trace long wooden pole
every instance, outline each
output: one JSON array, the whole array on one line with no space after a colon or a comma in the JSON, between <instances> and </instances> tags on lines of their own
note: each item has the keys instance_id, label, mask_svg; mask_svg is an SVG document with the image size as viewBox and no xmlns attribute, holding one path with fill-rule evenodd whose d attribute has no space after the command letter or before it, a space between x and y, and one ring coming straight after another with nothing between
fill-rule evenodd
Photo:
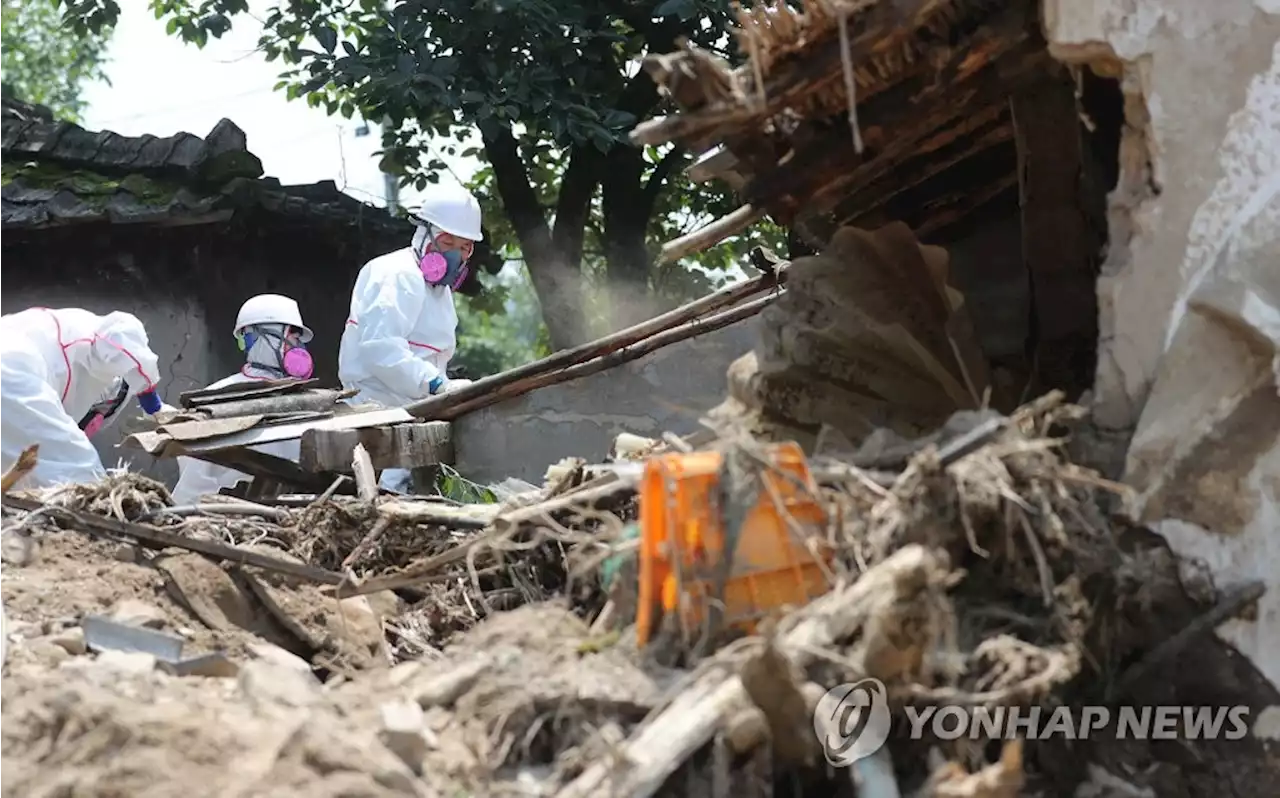
<instances>
[{"instance_id":1,"label":"long wooden pole","mask_svg":"<svg viewBox=\"0 0 1280 798\"><path fill-rule=\"evenodd\" d=\"M626 347L725 307L732 306L746 298L785 283L786 266L782 265L773 274L767 273L732 285L642 323L585 344L555 353L548 357L477 381L455 391L421 400L404 408L415 417L430 420L443 420L457 416L444 414L451 408L466 404L498 392L509 384L583 363Z\"/></svg>"},{"instance_id":2,"label":"long wooden pole","mask_svg":"<svg viewBox=\"0 0 1280 798\"><path fill-rule=\"evenodd\" d=\"M406 408L410 413L435 420L450 420L490 405L522 395L536 389L584 377L637 359L666 346L719 329L757 314L781 295L776 293L759 298L722 312L695 320L587 361L556 371L536 373L519 380L495 380L487 393L460 401L452 394L435 397ZM479 384L482 380L457 392L459 394Z\"/></svg>"}]
</instances>

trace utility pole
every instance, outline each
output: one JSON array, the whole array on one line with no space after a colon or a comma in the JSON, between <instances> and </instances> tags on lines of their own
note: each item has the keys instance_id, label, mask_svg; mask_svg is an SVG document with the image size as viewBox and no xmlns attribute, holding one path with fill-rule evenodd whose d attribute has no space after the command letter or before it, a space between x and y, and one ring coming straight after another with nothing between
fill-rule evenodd
<instances>
[{"instance_id":1,"label":"utility pole","mask_svg":"<svg viewBox=\"0 0 1280 798\"><path fill-rule=\"evenodd\" d=\"M399 198L399 186L397 177L389 173L383 172L384 188L384 196L389 214L393 214L400 205ZM385 116L382 122L382 131L385 135L385 130L391 126L391 117Z\"/></svg>"},{"instance_id":2,"label":"utility pole","mask_svg":"<svg viewBox=\"0 0 1280 798\"><path fill-rule=\"evenodd\" d=\"M394 213L399 206L399 187L397 178L393 175L388 173L383 173L384 185L384 197L386 202L388 213Z\"/></svg>"}]
</instances>

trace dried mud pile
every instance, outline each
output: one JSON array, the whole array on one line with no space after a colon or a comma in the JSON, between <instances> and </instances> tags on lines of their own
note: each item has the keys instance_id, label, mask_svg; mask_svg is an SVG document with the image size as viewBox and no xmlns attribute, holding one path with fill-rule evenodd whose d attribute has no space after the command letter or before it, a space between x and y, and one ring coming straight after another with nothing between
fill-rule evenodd
<instances>
[{"instance_id":1,"label":"dried mud pile","mask_svg":"<svg viewBox=\"0 0 1280 798\"><path fill-rule=\"evenodd\" d=\"M164 488L130 474L39 498L50 510L5 512L3 591L7 646L2 687L3 794L18 796L338 796L586 795L1257 796L1272 791L1278 763L1262 741L995 741L889 738L893 777L855 786L857 769L826 767L813 729L812 706L824 689L868 676L885 682L898 731L910 705L1250 704L1253 718L1277 701L1248 663L1216 642L1203 614L1227 601L1227 613L1247 611L1249 600L1191 581L1156 537L1123 521L1124 490L1064 460L1060 439L1077 414L1049 398L1005 418L986 413L957 413L935 436L915 441L877 434L857 451L811 460L830 519L825 541L838 552L830 594L766 622L755 636L726 640L699 659L677 635L640 651L629 626L634 576L602 588L598 573L603 558L626 547L623 525L635 516L634 497L617 478L589 481L573 467L540 491L510 499L479 522L443 524L430 512L336 497L272 510L267 516L172 515ZM76 530L57 506L128 521L142 516L172 532L351 575L352 584L396 586L339 599L333 587L172 547L159 550ZM86 620L97 616L181 638L183 657L223 654L187 665L86 638ZM716 444L748 483L766 467L759 442L726 427Z\"/></svg>"}]
</instances>

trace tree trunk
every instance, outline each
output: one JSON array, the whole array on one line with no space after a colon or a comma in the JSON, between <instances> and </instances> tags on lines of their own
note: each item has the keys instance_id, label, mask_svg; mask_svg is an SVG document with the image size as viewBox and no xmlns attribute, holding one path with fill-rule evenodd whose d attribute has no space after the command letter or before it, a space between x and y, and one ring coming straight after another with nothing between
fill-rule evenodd
<instances>
[{"instance_id":1,"label":"tree trunk","mask_svg":"<svg viewBox=\"0 0 1280 798\"><path fill-rule=\"evenodd\" d=\"M641 149L617 144L609 154L602 180L602 201L604 249L610 306L610 331L629 327L659 312L652 299L649 282L652 259L646 245L646 228L652 208L646 197L642 174L645 165Z\"/></svg>"},{"instance_id":2,"label":"tree trunk","mask_svg":"<svg viewBox=\"0 0 1280 798\"><path fill-rule=\"evenodd\" d=\"M605 240L604 244L611 301L611 321L613 329L626 328L662 312L649 287L653 260L646 241L647 228L660 194L665 187L667 178L684 160L682 151L675 149L654 167L648 179L643 179L645 164L642 149L620 143L609 152L602 181L602 209Z\"/></svg>"},{"instance_id":3,"label":"tree trunk","mask_svg":"<svg viewBox=\"0 0 1280 798\"><path fill-rule=\"evenodd\" d=\"M581 269L583 216L572 209L557 221L555 235L548 225L544 211L533 189L514 137L507 127L485 123L481 129L487 157L492 166L503 206L515 229L554 349L564 349L589 340L583 313L584 299ZM566 172L558 208L563 208L572 175ZM589 204L595 186L592 182L584 204ZM576 236L572 234L572 221L576 215L578 227ZM579 167L578 172L586 171L585 167Z\"/></svg>"}]
</instances>

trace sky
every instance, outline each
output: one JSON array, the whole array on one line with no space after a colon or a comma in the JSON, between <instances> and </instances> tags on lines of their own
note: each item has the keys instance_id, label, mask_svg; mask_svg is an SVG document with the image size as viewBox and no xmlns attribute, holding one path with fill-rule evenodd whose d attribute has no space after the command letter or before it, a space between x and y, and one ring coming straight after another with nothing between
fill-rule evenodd
<instances>
[{"instance_id":1,"label":"sky","mask_svg":"<svg viewBox=\"0 0 1280 798\"><path fill-rule=\"evenodd\" d=\"M363 121L327 116L323 110L307 107L305 100L287 101L283 93L272 90L283 67L254 51L262 26L247 14L236 17L234 29L200 49L166 33L164 21L155 19L145 0L122 0L120 19L110 44L105 71L111 84L97 83L85 87L85 129L109 130L126 135L170 135L182 131L203 137L225 116L246 132L248 148L262 161L265 173L287 185L333 180L342 190L364 201L384 206L384 186L374 153L381 146L377 125L370 125L368 135L356 135ZM444 157L458 179L468 180L479 166L474 160ZM401 189L401 203L411 206L420 196L412 189ZM255 9L268 4L252 2Z\"/></svg>"}]
</instances>

